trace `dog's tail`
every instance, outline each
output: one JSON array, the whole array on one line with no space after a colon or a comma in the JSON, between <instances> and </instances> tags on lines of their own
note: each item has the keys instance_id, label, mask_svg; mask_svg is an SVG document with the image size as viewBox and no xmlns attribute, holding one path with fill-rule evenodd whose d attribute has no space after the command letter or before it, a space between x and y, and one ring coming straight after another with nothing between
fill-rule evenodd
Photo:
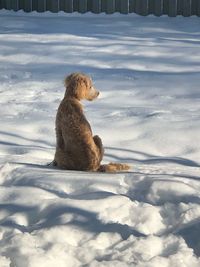
<instances>
[{"instance_id":1,"label":"dog's tail","mask_svg":"<svg viewBox=\"0 0 200 267\"><path fill-rule=\"evenodd\" d=\"M108 164L100 165L99 169L98 170L98 171L103 172L107 172L114 173L118 171L120 171L129 170L130 168L130 166L126 164L116 163L110 163Z\"/></svg>"}]
</instances>

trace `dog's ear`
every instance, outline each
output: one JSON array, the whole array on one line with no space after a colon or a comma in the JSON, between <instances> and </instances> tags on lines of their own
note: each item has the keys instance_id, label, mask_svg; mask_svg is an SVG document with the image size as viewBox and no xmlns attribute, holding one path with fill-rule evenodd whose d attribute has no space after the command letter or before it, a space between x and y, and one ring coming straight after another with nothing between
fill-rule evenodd
<instances>
[{"instance_id":1,"label":"dog's ear","mask_svg":"<svg viewBox=\"0 0 200 267\"><path fill-rule=\"evenodd\" d=\"M65 78L64 83L66 89L70 87L72 87L72 82L76 76L76 73L73 73L71 74Z\"/></svg>"},{"instance_id":2,"label":"dog's ear","mask_svg":"<svg viewBox=\"0 0 200 267\"><path fill-rule=\"evenodd\" d=\"M84 99L85 97L86 92L87 88L87 76L83 74L79 73L73 73L71 74L65 78L65 82L64 82L66 89L65 96L68 96L77 98L79 100Z\"/></svg>"}]
</instances>

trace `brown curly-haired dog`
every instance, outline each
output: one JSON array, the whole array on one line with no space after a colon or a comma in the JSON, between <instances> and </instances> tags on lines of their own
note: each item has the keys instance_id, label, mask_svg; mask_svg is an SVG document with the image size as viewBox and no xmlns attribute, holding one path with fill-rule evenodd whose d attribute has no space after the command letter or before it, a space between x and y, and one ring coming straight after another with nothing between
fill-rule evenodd
<instances>
[{"instance_id":1,"label":"brown curly-haired dog","mask_svg":"<svg viewBox=\"0 0 200 267\"><path fill-rule=\"evenodd\" d=\"M61 102L57 112L56 121L56 148L55 157L53 163L61 168L70 170L93 171L114 172L120 170L128 170L129 166L125 164L112 163L105 165L100 164L103 158L104 150L100 136L93 136L90 125L83 113L83 108L80 101L84 99L91 101L98 97L99 93L92 84L91 78L84 74L80 73L73 73L65 78L65 84L66 90L64 98Z\"/></svg>"}]
</instances>

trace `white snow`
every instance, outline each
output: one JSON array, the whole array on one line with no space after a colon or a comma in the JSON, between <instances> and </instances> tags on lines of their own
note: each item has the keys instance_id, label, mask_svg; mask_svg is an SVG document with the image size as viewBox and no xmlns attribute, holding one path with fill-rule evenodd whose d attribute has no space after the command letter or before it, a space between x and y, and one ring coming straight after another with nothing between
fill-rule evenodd
<instances>
[{"instance_id":1,"label":"white snow","mask_svg":"<svg viewBox=\"0 0 200 267\"><path fill-rule=\"evenodd\" d=\"M186 18L180 17L175 18L131 15L93 15L36 13L26 14L20 11L16 13L3 10L0 14L0 147L0 267L79 267L129 266L146 267L200 267L200 261L200 87L200 41L199 18L195 17ZM101 135L105 148L104 162L128 162L131 166L131 171L113 174L93 173L60 170L51 168L46 164L52 161L55 149L55 138L54 123L57 108L64 94L63 80L66 75L75 71L82 71L92 76L96 86L101 92L100 98L91 103L84 102L85 112L95 134Z\"/></svg>"}]
</instances>

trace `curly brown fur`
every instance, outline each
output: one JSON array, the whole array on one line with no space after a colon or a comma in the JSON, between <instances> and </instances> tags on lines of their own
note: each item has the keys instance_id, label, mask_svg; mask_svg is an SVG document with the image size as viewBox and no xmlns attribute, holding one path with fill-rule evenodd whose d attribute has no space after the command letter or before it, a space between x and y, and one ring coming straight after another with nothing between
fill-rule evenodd
<instances>
[{"instance_id":1,"label":"curly brown fur","mask_svg":"<svg viewBox=\"0 0 200 267\"><path fill-rule=\"evenodd\" d=\"M92 80L87 75L80 73L73 73L65 78L65 84L66 90L64 98L61 102L56 115L56 150L53 164L63 169L73 170L90 171L115 172L121 170L128 170L130 166L123 164L111 163L107 165L100 165L104 152L102 142L99 136L93 136L93 134L89 123L84 115L82 106L80 101L84 99L91 101L98 97L99 93L92 84Z\"/></svg>"}]
</instances>

